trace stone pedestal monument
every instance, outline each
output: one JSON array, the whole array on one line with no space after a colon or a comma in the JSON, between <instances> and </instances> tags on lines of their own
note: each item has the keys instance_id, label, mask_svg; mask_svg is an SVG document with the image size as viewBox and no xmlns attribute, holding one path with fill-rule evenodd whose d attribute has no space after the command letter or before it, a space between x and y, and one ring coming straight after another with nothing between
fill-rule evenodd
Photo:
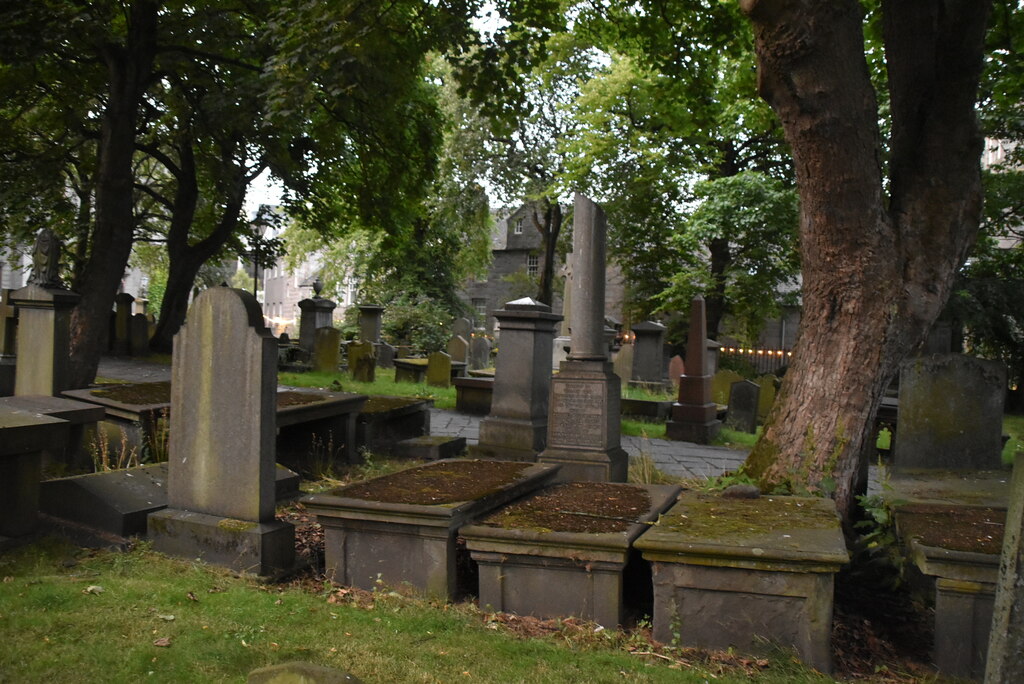
<instances>
[{"instance_id":1,"label":"stone pedestal monument","mask_svg":"<svg viewBox=\"0 0 1024 684\"><path fill-rule=\"evenodd\" d=\"M314 349L316 329L333 326L333 312L336 306L334 301L320 297L323 285L319 278L313 283L314 296L297 302L300 310L299 347L311 355Z\"/></svg>"},{"instance_id":2,"label":"stone pedestal monument","mask_svg":"<svg viewBox=\"0 0 1024 684\"><path fill-rule=\"evenodd\" d=\"M583 195L577 194L574 201L572 304L570 325L572 333L572 347L567 359L561 363L558 375L552 379L549 413L547 447L538 460L543 463L557 463L562 465L559 476L562 481L626 481L629 457L620 445L620 382L609 363L604 335L605 265L606 223L604 213L599 206Z\"/></svg>"},{"instance_id":3,"label":"stone pedestal monument","mask_svg":"<svg viewBox=\"0 0 1024 684\"><path fill-rule=\"evenodd\" d=\"M506 304L504 308L493 313L500 324L502 338L496 365L490 414L480 423L479 444L473 450L473 456L533 462L546 446L548 425L548 404L551 381L550 359L555 327L562 317L551 313L549 306L526 297Z\"/></svg>"},{"instance_id":4,"label":"stone pedestal monument","mask_svg":"<svg viewBox=\"0 0 1024 684\"><path fill-rule=\"evenodd\" d=\"M666 425L666 435L669 439L707 444L717 435L722 424L717 418L717 408L711 397L712 376L707 371L706 316L705 303L703 297L695 297L691 304L689 335L685 364L686 372L679 379L678 401L673 404L671 416Z\"/></svg>"},{"instance_id":5,"label":"stone pedestal monument","mask_svg":"<svg viewBox=\"0 0 1024 684\"><path fill-rule=\"evenodd\" d=\"M241 290L219 287L203 291L190 308L187 321L174 339L172 379L170 456L168 462L168 508L150 515L147 529L157 551L186 558L201 558L212 563L262 575L273 575L292 568L294 561L294 526L275 520L275 462L277 341L264 325L260 305L252 295Z\"/></svg>"},{"instance_id":6,"label":"stone pedestal monument","mask_svg":"<svg viewBox=\"0 0 1024 684\"><path fill-rule=\"evenodd\" d=\"M635 336L632 370L632 380L649 385L660 386L664 384L665 363L664 358L664 344L665 326L652 321L645 321L632 326L632 331Z\"/></svg>"},{"instance_id":7,"label":"stone pedestal monument","mask_svg":"<svg viewBox=\"0 0 1024 684\"><path fill-rule=\"evenodd\" d=\"M371 343L375 345L381 342L382 318L384 307L377 305L367 304L358 306L359 312L359 321L360 339Z\"/></svg>"},{"instance_id":8,"label":"stone pedestal monument","mask_svg":"<svg viewBox=\"0 0 1024 684\"><path fill-rule=\"evenodd\" d=\"M18 396L27 395L59 395L63 390L70 389L69 343L71 311L81 296L63 288L58 272L61 245L55 234L48 229L43 229L38 236L33 257L33 267L27 286L11 293L10 301L18 310L17 365L14 394Z\"/></svg>"}]
</instances>

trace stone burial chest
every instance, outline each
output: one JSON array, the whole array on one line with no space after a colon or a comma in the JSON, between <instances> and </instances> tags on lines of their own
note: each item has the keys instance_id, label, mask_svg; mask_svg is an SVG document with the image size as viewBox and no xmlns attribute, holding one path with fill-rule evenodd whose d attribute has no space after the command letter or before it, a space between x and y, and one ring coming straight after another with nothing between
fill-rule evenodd
<instances>
[{"instance_id":1,"label":"stone burial chest","mask_svg":"<svg viewBox=\"0 0 1024 684\"><path fill-rule=\"evenodd\" d=\"M457 537L459 528L489 514L501 506L544 486L554 478L559 467L517 462L452 459L416 467L307 497L303 501L324 528L326 574L336 582L369 590L378 586L378 581L391 585L407 583L420 591L439 597L456 598L476 591L475 580L468 557L457 552Z\"/></svg>"},{"instance_id":2,"label":"stone burial chest","mask_svg":"<svg viewBox=\"0 0 1024 684\"><path fill-rule=\"evenodd\" d=\"M624 595L641 599L650 592L650 577L645 562L630 551L632 542L674 502L680 490L679 486L581 482L554 485L497 512L478 523L464 527L461 532L473 559L479 564L480 580L479 604L495 610L546 617L578 616L611 627L622 625L627 602Z\"/></svg>"},{"instance_id":3,"label":"stone burial chest","mask_svg":"<svg viewBox=\"0 0 1024 684\"><path fill-rule=\"evenodd\" d=\"M832 668L831 637L834 575L849 559L833 501L815 497L774 496L740 500L710 493L684 492L656 526L644 533L634 544L651 563L654 588L654 639L667 643L677 635L682 646L759 652L767 641L796 651L805 664L828 673Z\"/></svg>"}]
</instances>

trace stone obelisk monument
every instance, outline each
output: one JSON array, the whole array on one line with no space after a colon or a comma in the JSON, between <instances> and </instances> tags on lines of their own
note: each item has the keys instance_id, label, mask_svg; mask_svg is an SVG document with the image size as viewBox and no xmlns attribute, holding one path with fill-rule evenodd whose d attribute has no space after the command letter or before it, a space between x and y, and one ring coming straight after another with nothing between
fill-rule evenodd
<instances>
[{"instance_id":1,"label":"stone obelisk monument","mask_svg":"<svg viewBox=\"0 0 1024 684\"><path fill-rule=\"evenodd\" d=\"M717 408L711 397L711 377L707 367L706 316L705 303L703 297L697 297L692 300L685 366L686 371L679 379L679 391L677 401L672 407L671 416L666 425L666 435L669 439L707 444L716 436L722 426L717 417Z\"/></svg>"},{"instance_id":2,"label":"stone obelisk monument","mask_svg":"<svg viewBox=\"0 0 1024 684\"><path fill-rule=\"evenodd\" d=\"M620 445L620 380L613 372L604 337L606 219L601 208L583 195L576 194L574 204L573 265L570 320L572 338L570 354L560 365L559 372L552 380L549 408L547 447L537 461L544 463L557 463L563 465L558 477L563 481L626 481L629 458Z\"/></svg>"}]
</instances>

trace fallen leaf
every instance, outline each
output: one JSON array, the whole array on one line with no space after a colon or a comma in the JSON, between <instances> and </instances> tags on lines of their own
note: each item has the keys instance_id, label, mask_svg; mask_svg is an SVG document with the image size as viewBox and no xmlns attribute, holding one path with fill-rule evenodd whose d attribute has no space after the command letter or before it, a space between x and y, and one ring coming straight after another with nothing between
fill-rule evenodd
<instances>
[{"instance_id":1,"label":"fallen leaf","mask_svg":"<svg viewBox=\"0 0 1024 684\"><path fill-rule=\"evenodd\" d=\"M157 617L162 620L170 622L175 620L175 616L173 615L158 615Z\"/></svg>"},{"instance_id":2,"label":"fallen leaf","mask_svg":"<svg viewBox=\"0 0 1024 684\"><path fill-rule=\"evenodd\" d=\"M167 637L162 637L154 640L153 645L159 647L169 647L171 644L171 639Z\"/></svg>"},{"instance_id":3,"label":"fallen leaf","mask_svg":"<svg viewBox=\"0 0 1024 684\"><path fill-rule=\"evenodd\" d=\"M90 594L97 595L102 594L105 590L102 586L98 585L91 585L84 589L82 593L86 594Z\"/></svg>"},{"instance_id":4,"label":"fallen leaf","mask_svg":"<svg viewBox=\"0 0 1024 684\"><path fill-rule=\"evenodd\" d=\"M194 593L190 591L186 595L189 600L194 601L198 601L198 599Z\"/></svg>"}]
</instances>

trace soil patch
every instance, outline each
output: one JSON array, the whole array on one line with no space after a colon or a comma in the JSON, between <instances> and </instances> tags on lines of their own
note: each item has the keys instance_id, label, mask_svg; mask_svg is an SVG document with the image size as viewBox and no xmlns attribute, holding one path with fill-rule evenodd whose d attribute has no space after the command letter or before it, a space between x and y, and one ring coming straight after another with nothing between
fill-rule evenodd
<instances>
[{"instance_id":1,"label":"soil patch","mask_svg":"<svg viewBox=\"0 0 1024 684\"><path fill-rule=\"evenodd\" d=\"M413 468L333 490L332 495L364 500L421 505L442 505L478 499L518 479L531 463L469 460L437 463Z\"/></svg>"},{"instance_id":2,"label":"soil patch","mask_svg":"<svg viewBox=\"0 0 1024 684\"><path fill-rule=\"evenodd\" d=\"M905 539L916 538L924 545L958 551L999 555L1001 554L1006 515L1005 509L988 507L915 503L898 507L897 516L900 533Z\"/></svg>"},{"instance_id":3,"label":"soil patch","mask_svg":"<svg viewBox=\"0 0 1024 684\"><path fill-rule=\"evenodd\" d=\"M613 533L626 531L649 511L651 503L647 491L643 488L623 484L583 482L556 485L487 517L481 524L508 529L520 529L549 532L590 533Z\"/></svg>"},{"instance_id":4,"label":"soil patch","mask_svg":"<svg viewBox=\"0 0 1024 684\"><path fill-rule=\"evenodd\" d=\"M128 384L117 385L91 391L91 395L110 399L124 404L139 405L166 404L170 402L171 385L169 381Z\"/></svg>"}]
</instances>

